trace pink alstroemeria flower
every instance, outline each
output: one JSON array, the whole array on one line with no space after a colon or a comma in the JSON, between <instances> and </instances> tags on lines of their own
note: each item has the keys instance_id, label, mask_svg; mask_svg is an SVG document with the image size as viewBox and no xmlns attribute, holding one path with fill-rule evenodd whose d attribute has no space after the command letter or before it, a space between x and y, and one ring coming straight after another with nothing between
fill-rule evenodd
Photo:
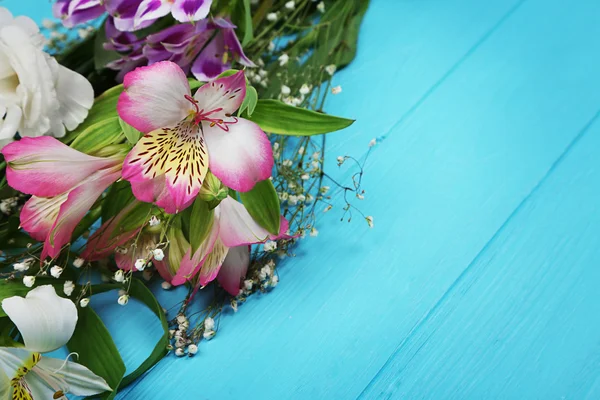
<instances>
[{"instance_id":1,"label":"pink alstroemeria flower","mask_svg":"<svg viewBox=\"0 0 600 400\"><path fill-rule=\"evenodd\" d=\"M21 192L33 195L25 204L20 215L21 227L36 240L45 242L41 259L58 256L62 247L70 241L74 229L104 190L120 177L122 159L118 157L104 158L90 156L73 149L52 137L45 136L33 138L23 138L4 147L2 152L8 164L6 174L8 185Z\"/></svg>"},{"instance_id":2,"label":"pink alstroemeria flower","mask_svg":"<svg viewBox=\"0 0 600 400\"><path fill-rule=\"evenodd\" d=\"M211 231L208 237L192 256L190 248L185 255L176 274L171 278L169 271L156 267L163 278L170 281L173 285L181 285L198 275L198 286L205 286L216 278L225 289L234 296L239 293L241 280L245 277L249 263L249 245L263 243L269 239L292 238L286 233L289 228L288 222L282 215L279 234L274 236L255 222L243 205L231 197L226 197L214 210L214 219Z\"/></svg>"},{"instance_id":3,"label":"pink alstroemeria flower","mask_svg":"<svg viewBox=\"0 0 600 400\"><path fill-rule=\"evenodd\" d=\"M154 202L168 213L177 213L191 204L199 192L209 167L212 173L220 179L227 187L243 192L251 190L256 183L270 177L273 165L272 149L266 134L254 122L232 116L242 103L246 92L246 81L242 71L230 76L217 79L200 87L193 97L185 74L177 64L165 60L146 67L140 67L126 75L124 81L124 91L120 96L117 108L120 116L126 122L145 134L126 157L123 168L123 178L131 182L133 192L137 199L146 202Z\"/></svg>"}]
</instances>

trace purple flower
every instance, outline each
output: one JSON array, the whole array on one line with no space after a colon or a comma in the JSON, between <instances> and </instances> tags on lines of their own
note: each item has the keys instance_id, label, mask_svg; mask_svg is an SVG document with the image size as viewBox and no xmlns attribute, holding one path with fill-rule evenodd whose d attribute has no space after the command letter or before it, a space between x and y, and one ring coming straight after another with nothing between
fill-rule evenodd
<instances>
[{"instance_id":1,"label":"purple flower","mask_svg":"<svg viewBox=\"0 0 600 400\"><path fill-rule=\"evenodd\" d=\"M53 5L53 14L56 18L60 18L64 26L70 28L75 25L89 21L99 17L105 12L104 6L102 5L100 0L58 0Z\"/></svg>"}]
</instances>

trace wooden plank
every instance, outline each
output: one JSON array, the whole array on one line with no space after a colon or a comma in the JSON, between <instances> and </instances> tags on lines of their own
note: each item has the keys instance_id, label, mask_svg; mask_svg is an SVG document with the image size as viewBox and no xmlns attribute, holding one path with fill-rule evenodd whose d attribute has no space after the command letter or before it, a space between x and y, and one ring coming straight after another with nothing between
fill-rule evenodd
<instances>
[{"instance_id":1,"label":"wooden plank","mask_svg":"<svg viewBox=\"0 0 600 400\"><path fill-rule=\"evenodd\" d=\"M332 153L362 154L371 137L390 132L372 156L365 180L368 201L361 208L374 215L376 228L369 232L365 224L339 224L333 211L322 217L319 237L300 244L298 257L283 264L280 288L243 306L235 317L225 315L221 330L210 344L202 346L197 357L186 360L168 358L121 398L174 398L184 396L226 399L249 398L273 399L290 398L356 398L403 340L438 301L518 205L527 196L594 113L600 101L600 86L594 66L600 49L597 6L587 1L568 7L565 1L530 0L515 8L515 2L444 1L430 2L376 2L368 13L357 62L337 77L345 92L332 100L328 109L333 113L356 117L360 122L351 130L330 136ZM436 59L441 84L434 79L417 86L417 82L425 77L406 73L434 67L422 64L425 59ZM475 37L451 37L445 26L467 27L472 24L486 26ZM415 13L400 13L405 7L422 10L421 24L410 25ZM400 90L418 86L434 90L417 94ZM403 62L395 62L397 47L408 52ZM397 107L405 96L414 96L408 107ZM504 10L490 15L483 10L504 5ZM464 49L448 55L448 42ZM391 35L391 29L409 27L413 30ZM413 49L401 43L419 43ZM427 57L423 53L440 55Z\"/></svg>"},{"instance_id":2,"label":"wooden plank","mask_svg":"<svg viewBox=\"0 0 600 400\"><path fill-rule=\"evenodd\" d=\"M598 283L600 279L600 125L597 114L594 124L523 203L416 329L408 337L382 371L363 394L362 398L493 399L599 399L600 336Z\"/></svg>"}]
</instances>

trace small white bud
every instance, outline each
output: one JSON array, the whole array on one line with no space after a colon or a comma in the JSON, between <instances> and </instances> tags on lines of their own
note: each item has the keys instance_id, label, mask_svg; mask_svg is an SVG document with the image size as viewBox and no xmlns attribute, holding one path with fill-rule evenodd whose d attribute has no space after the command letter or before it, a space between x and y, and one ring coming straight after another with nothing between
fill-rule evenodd
<instances>
[{"instance_id":1,"label":"small white bud","mask_svg":"<svg viewBox=\"0 0 600 400\"><path fill-rule=\"evenodd\" d=\"M209 340L210 340L215 336L216 332L212 330L210 331L205 331L203 334L204 339Z\"/></svg>"},{"instance_id":2,"label":"small white bud","mask_svg":"<svg viewBox=\"0 0 600 400\"><path fill-rule=\"evenodd\" d=\"M357 199L362 200L364 200L364 195L360 193L356 193L356 195Z\"/></svg>"},{"instance_id":3,"label":"small white bud","mask_svg":"<svg viewBox=\"0 0 600 400\"><path fill-rule=\"evenodd\" d=\"M304 146L301 146L298 151L299 156L300 155L303 155L305 150Z\"/></svg>"},{"instance_id":4,"label":"small white bud","mask_svg":"<svg viewBox=\"0 0 600 400\"><path fill-rule=\"evenodd\" d=\"M272 278L270 283L272 287L278 286L277 285L279 281L279 279L277 275L274 275Z\"/></svg>"},{"instance_id":5,"label":"small white bud","mask_svg":"<svg viewBox=\"0 0 600 400\"><path fill-rule=\"evenodd\" d=\"M307 84L303 84L299 90L300 94L305 95L309 94L310 93L310 89L308 85Z\"/></svg>"},{"instance_id":6,"label":"small white bud","mask_svg":"<svg viewBox=\"0 0 600 400\"><path fill-rule=\"evenodd\" d=\"M305 173L306 174L301 175L301 179L304 180L308 180L310 178L309 174Z\"/></svg>"},{"instance_id":7,"label":"small white bud","mask_svg":"<svg viewBox=\"0 0 600 400\"><path fill-rule=\"evenodd\" d=\"M318 152L314 152L312 156L313 160L317 161L320 160L320 153Z\"/></svg>"},{"instance_id":8,"label":"small white bud","mask_svg":"<svg viewBox=\"0 0 600 400\"><path fill-rule=\"evenodd\" d=\"M293 163L292 162L291 160L287 159L283 161L282 165L286 167L291 167Z\"/></svg>"},{"instance_id":9,"label":"small white bud","mask_svg":"<svg viewBox=\"0 0 600 400\"><path fill-rule=\"evenodd\" d=\"M160 223L160 219L153 215L150 219L149 222L149 226L151 227L158 226Z\"/></svg>"},{"instance_id":10,"label":"small white bud","mask_svg":"<svg viewBox=\"0 0 600 400\"><path fill-rule=\"evenodd\" d=\"M63 268L60 267L56 265L52 267L50 271L51 276L55 278L59 278L63 271Z\"/></svg>"},{"instance_id":11,"label":"small white bud","mask_svg":"<svg viewBox=\"0 0 600 400\"><path fill-rule=\"evenodd\" d=\"M75 288L75 286L73 282L71 281L66 281L63 286L63 290L66 296L71 296Z\"/></svg>"},{"instance_id":12,"label":"small white bud","mask_svg":"<svg viewBox=\"0 0 600 400\"><path fill-rule=\"evenodd\" d=\"M121 295L118 299L118 303L119 305L124 306L128 303L129 299L129 296L125 294L123 295Z\"/></svg>"},{"instance_id":13,"label":"small white bud","mask_svg":"<svg viewBox=\"0 0 600 400\"><path fill-rule=\"evenodd\" d=\"M17 263L13 264L13 268L17 271L19 272L23 272L29 269L29 263L25 262L20 262L22 263Z\"/></svg>"},{"instance_id":14,"label":"small white bud","mask_svg":"<svg viewBox=\"0 0 600 400\"><path fill-rule=\"evenodd\" d=\"M175 353L175 354L177 357L181 357L185 355L185 352L183 348L176 348Z\"/></svg>"},{"instance_id":15,"label":"small white bud","mask_svg":"<svg viewBox=\"0 0 600 400\"><path fill-rule=\"evenodd\" d=\"M337 159L338 165L340 166L345 162L346 158L342 156L338 156Z\"/></svg>"},{"instance_id":16,"label":"small white bud","mask_svg":"<svg viewBox=\"0 0 600 400\"><path fill-rule=\"evenodd\" d=\"M178 324L182 324L188 321L186 316L182 314L178 314L180 315L177 315L176 320Z\"/></svg>"},{"instance_id":17,"label":"small white bud","mask_svg":"<svg viewBox=\"0 0 600 400\"><path fill-rule=\"evenodd\" d=\"M27 287L31 288L35 283L35 276L24 276L23 279L23 284Z\"/></svg>"},{"instance_id":18,"label":"small white bud","mask_svg":"<svg viewBox=\"0 0 600 400\"><path fill-rule=\"evenodd\" d=\"M154 250L153 251L153 255L154 259L158 261L162 261L164 258L164 253L162 249L156 249Z\"/></svg>"},{"instance_id":19,"label":"small white bud","mask_svg":"<svg viewBox=\"0 0 600 400\"><path fill-rule=\"evenodd\" d=\"M164 290L168 290L172 288L172 286L169 282L165 281L163 282L162 282L161 286Z\"/></svg>"},{"instance_id":20,"label":"small white bud","mask_svg":"<svg viewBox=\"0 0 600 400\"><path fill-rule=\"evenodd\" d=\"M259 273L259 279L262 281L266 280L267 277L270 277L272 271L270 266L268 265L267 265L262 268L261 269Z\"/></svg>"},{"instance_id":21,"label":"small white bud","mask_svg":"<svg viewBox=\"0 0 600 400\"><path fill-rule=\"evenodd\" d=\"M325 71L331 76L333 76L336 71L337 68L336 65L332 64L325 67Z\"/></svg>"},{"instance_id":22,"label":"small white bud","mask_svg":"<svg viewBox=\"0 0 600 400\"><path fill-rule=\"evenodd\" d=\"M214 319L210 317L207 317L204 321L204 326L205 330L214 330L215 324Z\"/></svg>"},{"instance_id":23,"label":"small white bud","mask_svg":"<svg viewBox=\"0 0 600 400\"><path fill-rule=\"evenodd\" d=\"M373 218L372 216L368 216L365 218L370 228L373 228L374 227Z\"/></svg>"},{"instance_id":24,"label":"small white bud","mask_svg":"<svg viewBox=\"0 0 600 400\"><path fill-rule=\"evenodd\" d=\"M278 17L276 12L270 12L272 13L268 13L266 18L268 19L266 20L273 22L277 21Z\"/></svg>"},{"instance_id":25,"label":"small white bud","mask_svg":"<svg viewBox=\"0 0 600 400\"><path fill-rule=\"evenodd\" d=\"M377 143L377 142L376 138L373 138L369 143L369 147L374 147Z\"/></svg>"},{"instance_id":26,"label":"small white bud","mask_svg":"<svg viewBox=\"0 0 600 400\"><path fill-rule=\"evenodd\" d=\"M284 95L289 95L291 93L291 89L287 86L286 85L282 85L281 88L281 93Z\"/></svg>"},{"instance_id":27,"label":"small white bud","mask_svg":"<svg viewBox=\"0 0 600 400\"><path fill-rule=\"evenodd\" d=\"M88 306L90 301L90 299L88 298L82 298L79 303L82 308L84 308Z\"/></svg>"},{"instance_id":28,"label":"small white bud","mask_svg":"<svg viewBox=\"0 0 600 400\"><path fill-rule=\"evenodd\" d=\"M295 195L290 195L288 198L288 203L291 205L296 205L298 202L298 197ZM266 248L265 248L266 252L267 251Z\"/></svg>"},{"instance_id":29,"label":"small white bud","mask_svg":"<svg viewBox=\"0 0 600 400\"><path fill-rule=\"evenodd\" d=\"M274 42L270 42L268 46L268 51L271 52L275 49L275 45Z\"/></svg>"},{"instance_id":30,"label":"small white bud","mask_svg":"<svg viewBox=\"0 0 600 400\"><path fill-rule=\"evenodd\" d=\"M83 258L77 257L73 262L73 266L76 268L80 268L84 265L85 261Z\"/></svg>"},{"instance_id":31,"label":"small white bud","mask_svg":"<svg viewBox=\"0 0 600 400\"><path fill-rule=\"evenodd\" d=\"M320 193L322 194L326 194L329 191L330 187L328 186L322 186L320 189Z\"/></svg>"},{"instance_id":32,"label":"small white bud","mask_svg":"<svg viewBox=\"0 0 600 400\"><path fill-rule=\"evenodd\" d=\"M318 230L314 227L313 227L310 232L310 236L313 237L314 237L318 236Z\"/></svg>"},{"instance_id":33,"label":"small white bud","mask_svg":"<svg viewBox=\"0 0 600 400\"><path fill-rule=\"evenodd\" d=\"M286 65L287 64L289 60L289 56L285 53L283 53L278 59L279 61L279 65L282 66Z\"/></svg>"},{"instance_id":34,"label":"small white bud","mask_svg":"<svg viewBox=\"0 0 600 400\"><path fill-rule=\"evenodd\" d=\"M285 3L285 8L289 10L293 10L295 7L295 2L292 0L289 1Z\"/></svg>"},{"instance_id":35,"label":"small white bud","mask_svg":"<svg viewBox=\"0 0 600 400\"><path fill-rule=\"evenodd\" d=\"M125 279L123 270L117 270L114 275L113 279L117 282L120 283L124 282Z\"/></svg>"},{"instance_id":36,"label":"small white bud","mask_svg":"<svg viewBox=\"0 0 600 400\"><path fill-rule=\"evenodd\" d=\"M145 266L146 268L147 261L144 259L137 259L134 265L137 270L140 271L144 270Z\"/></svg>"},{"instance_id":37,"label":"small white bud","mask_svg":"<svg viewBox=\"0 0 600 400\"><path fill-rule=\"evenodd\" d=\"M331 210L332 208L331 204L330 206L329 204L328 207L327 205L323 211L323 213L325 213Z\"/></svg>"},{"instance_id":38,"label":"small white bud","mask_svg":"<svg viewBox=\"0 0 600 400\"><path fill-rule=\"evenodd\" d=\"M194 355L197 354L198 350L198 349L197 345L193 344L190 344L187 349L187 350L190 355Z\"/></svg>"},{"instance_id":39,"label":"small white bud","mask_svg":"<svg viewBox=\"0 0 600 400\"><path fill-rule=\"evenodd\" d=\"M317 9L320 13L324 13L325 11L325 5L323 1L322 1L317 5Z\"/></svg>"},{"instance_id":40,"label":"small white bud","mask_svg":"<svg viewBox=\"0 0 600 400\"><path fill-rule=\"evenodd\" d=\"M342 92L342 89L340 85L336 86L332 88L331 89L331 93L334 95L336 95Z\"/></svg>"},{"instance_id":41,"label":"small white bud","mask_svg":"<svg viewBox=\"0 0 600 400\"><path fill-rule=\"evenodd\" d=\"M254 282L251 280L245 280L244 283L244 288L249 291L252 289L253 285Z\"/></svg>"}]
</instances>

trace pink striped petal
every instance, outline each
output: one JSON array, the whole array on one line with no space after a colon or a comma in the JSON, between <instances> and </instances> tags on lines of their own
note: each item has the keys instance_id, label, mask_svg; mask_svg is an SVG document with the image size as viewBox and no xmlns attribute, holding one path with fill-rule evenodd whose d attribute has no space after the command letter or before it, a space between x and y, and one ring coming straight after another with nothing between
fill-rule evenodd
<instances>
[{"instance_id":1,"label":"pink striped petal","mask_svg":"<svg viewBox=\"0 0 600 400\"><path fill-rule=\"evenodd\" d=\"M199 278L198 283L202 286L206 286L216 278L223 263L228 253L229 248L223 244L221 240L217 240L214 245L212 251L208 255L204 261L200 270Z\"/></svg>"},{"instance_id":2,"label":"pink striped petal","mask_svg":"<svg viewBox=\"0 0 600 400\"><path fill-rule=\"evenodd\" d=\"M246 275L250 262L250 246L239 246L230 249L219 271L217 278L222 287L230 294L233 296L237 296L240 291L241 284Z\"/></svg>"},{"instance_id":3,"label":"pink striped petal","mask_svg":"<svg viewBox=\"0 0 600 400\"><path fill-rule=\"evenodd\" d=\"M25 137L18 141L9 144L1 150L8 164L6 176L10 186L24 193L35 195L41 197L52 197L68 191L80 183L94 172L115 164L115 160L90 156L73 149L52 137L43 136L33 138Z\"/></svg>"},{"instance_id":4,"label":"pink striped petal","mask_svg":"<svg viewBox=\"0 0 600 400\"><path fill-rule=\"evenodd\" d=\"M245 192L251 190L257 182L268 179L271 175L274 162L271 144L265 133L253 122L240 118L237 123L228 125L228 131L224 131L216 126L211 127L207 122L202 122L206 144L208 148L210 170L216 176L227 186L237 191Z\"/></svg>"},{"instance_id":5,"label":"pink striped petal","mask_svg":"<svg viewBox=\"0 0 600 400\"><path fill-rule=\"evenodd\" d=\"M47 198L32 196L25 204L20 214L20 226L34 239L38 241L44 241L50 232L53 225L56 220L60 210L60 206L67 200L67 192L58 196Z\"/></svg>"},{"instance_id":6,"label":"pink striped petal","mask_svg":"<svg viewBox=\"0 0 600 400\"><path fill-rule=\"evenodd\" d=\"M192 279L199 271L209 255L213 250L218 239L219 232L218 217L216 214L215 219L208 237L199 247L193 255L191 255L191 247L184 256L182 260L179 268L176 274L173 278L171 282L174 285L180 285Z\"/></svg>"},{"instance_id":7,"label":"pink striped petal","mask_svg":"<svg viewBox=\"0 0 600 400\"><path fill-rule=\"evenodd\" d=\"M197 21L206 17L209 13L212 2L212 0L175 0L171 11L174 18L180 22L188 22Z\"/></svg>"},{"instance_id":8,"label":"pink striped petal","mask_svg":"<svg viewBox=\"0 0 600 400\"><path fill-rule=\"evenodd\" d=\"M221 202L218 207L220 212L219 219L219 236L224 245L228 247L234 247L264 242L269 238L269 234L267 230L258 225L250 215L242 204L229 196Z\"/></svg>"},{"instance_id":9,"label":"pink striped petal","mask_svg":"<svg viewBox=\"0 0 600 400\"><path fill-rule=\"evenodd\" d=\"M97 199L106 189L111 184L120 178L121 172L116 166L115 168L103 170L96 173L91 176L68 194L67 200L62 203L57 218L48 235L45 241L41 259L45 259L49 255L52 259L58 256L62 247L70 241L73 231Z\"/></svg>"},{"instance_id":10,"label":"pink striped petal","mask_svg":"<svg viewBox=\"0 0 600 400\"><path fill-rule=\"evenodd\" d=\"M119 99L117 109L120 116L123 120L143 133L147 133L160 128L175 125L186 117L194 108L191 102L185 98L191 94L185 72L176 64L169 61L161 61L145 67L140 67L128 73L124 79L124 90Z\"/></svg>"},{"instance_id":11,"label":"pink striped petal","mask_svg":"<svg viewBox=\"0 0 600 400\"><path fill-rule=\"evenodd\" d=\"M227 116L233 114L241 105L246 94L246 80L242 70L233 75L217 79L200 87L193 96L198 102L198 106L204 113L214 111L209 118L218 119L228 119Z\"/></svg>"}]
</instances>

